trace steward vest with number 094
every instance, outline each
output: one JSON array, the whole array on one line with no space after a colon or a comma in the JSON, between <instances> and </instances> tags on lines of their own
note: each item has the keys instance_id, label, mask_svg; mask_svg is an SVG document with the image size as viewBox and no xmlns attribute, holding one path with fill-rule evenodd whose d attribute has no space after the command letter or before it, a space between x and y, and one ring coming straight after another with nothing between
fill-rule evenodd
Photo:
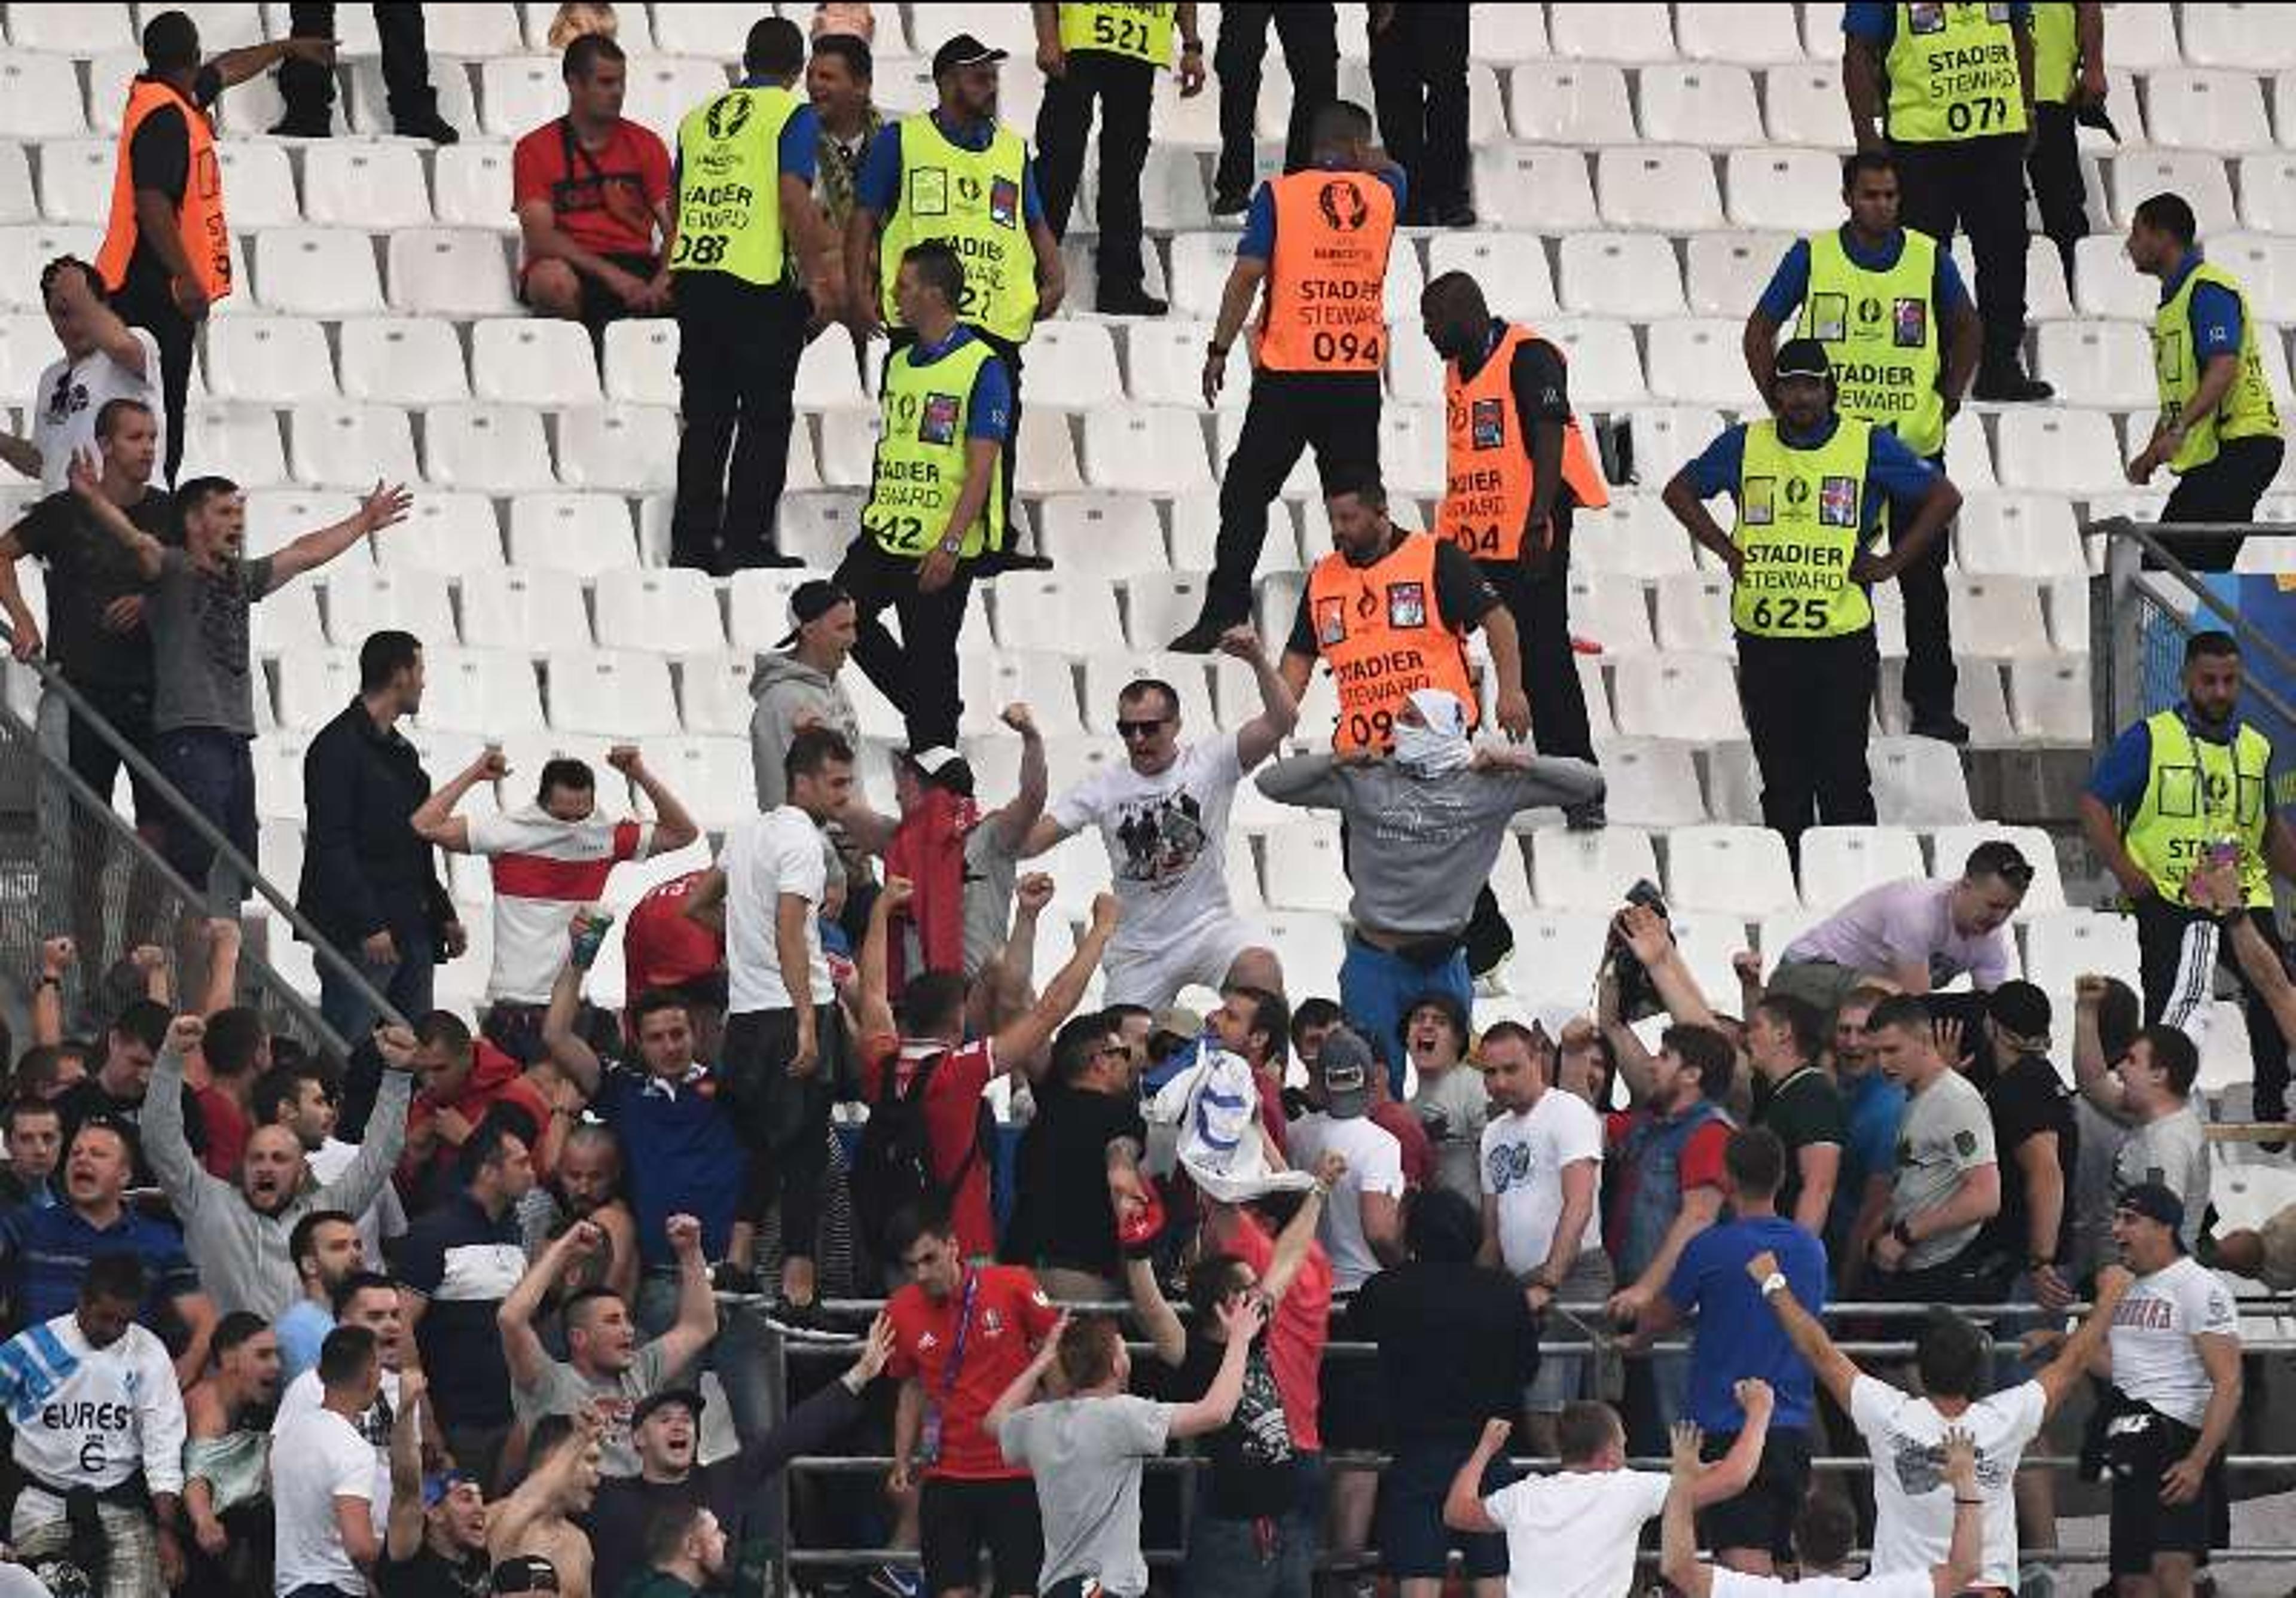
<instances>
[{"instance_id":1,"label":"steward vest with number 094","mask_svg":"<svg viewBox=\"0 0 2296 1598\"><path fill-rule=\"evenodd\" d=\"M680 184L677 200L676 243L669 265L670 271L717 270L756 285L782 282L786 269L780 203L779 140L783 128L800 103L786 88L734 88L696 107L682 119L677 132Z\"/></svg>"},{"instance_id":2,"label":"steward vest with number 094","mask_svg":"<svg viewBox=\"0 0 2296 1598\"><path fill-rule=\"evenodd\" d=\"M1382 293L1395 223L1395 193L1380 178L1360 172L1310 169L1268 180L1275 222L1274 250L1265 281L1263 310L1255 341L1256 365L1274 371L1376 373L1382 365L1386 343Z\"/></svg>"},{"instance_id":3,"label":"steward vest with number 094","mask_svg":"<svg viewBox=\"0 0 2296 1598\"><path fill-rule=\"evenodd\" d=\"M2232 292L2239 303L2242 324L2237 376L2217 406L2187 432L2182 445L2168 464L2179 476L2216 459L2223 440L2281 434L2281 426L2271 389L2259 353L2253 316L2242 287L2230 275L2204 259L2188 272L2175 294L2156 309L2152 336L2160 415L2164 422L2177 419L2199 389L2202 368L2192 337L2191 306L2194 286L2205 282Z\"/></svg>"},{"instance_id":4,"label":"steward vest with number 094","mask_svg":"<svg viewBox=\"0 0 2296 1598\"><path fill-rule=\"evenodd\" d=\"M2124 847L2168 903L2185 904L2185 880L2216 847L2236 846L2243 900L2251 907L2269 907L2274 901L2264 844L2269 813L2267 788L2271 748L2267 736L2243 722L2228 745L2194 737L2177 711L2170 709L2147 717L2151 759L2145 788L2125 829Z\"/></svg>"},{"instance_id":5,"label":"steward vest with number 094","mask_svg":"<svg viewBox=\"0 0 2296 1598\"><path fill-rule=\"evenodd\" d=\"M130 153L135 134L148 116L164 106L179 107L188 133L188 167L178 215L182 244L193 280L211 303L230 295L234 283L213 127L207 114L170 86L140 77L132 82L121 127L107 231L94 264L108 290L116 293L122 286L139 237Z\"/></svg>"},{"instance_id":6,"label":"steward vest with number 094","mask_svg":"<svg viewBox=\"0 0 2296 1598\"><path fill-rule=\"evenodd\" d=\"M1518 348L1538 336L1525 326L1509 324L1472 379L1463 380L1456 359L1446 364L1447 480L1435 532L1480 561L1512 561L1521 557L1522 537L1537 485L1529 441L1514 397L1512 366ZM1607 487L1574 416L1564 423L1561 471L1570 502L1587 509L1608 505Z\"/></svg>"},{"instance_id":7,"label":"steward vest with number 094","mask_svg":"<svg viewBox=\"0 0 2296 1598\"><path fill-rule=\"evenodd\" d=\"M1037 301L1034 250L1024 217L1025 145L1017 133L997 124L986 151L965 151L944 135L930 111L900 119L900 199L881 238L882 314L888 326L900 324L893 288L902 256L910 246L927 240L946 241L959 257L965 274L960 320L1015 344L1026 341L1033 328Z\"/></svg>"},{"instance_id":8,"label":"steward vest with number 094","mask_svg":"<svg viewBox=\"0 0 2296 1598\"><path fill-rule=\"evenodd\" d=\"M1392 745L1394 717L1410 692L1423 688L1439 688L1457 697L1472 723L1478 712L1464 640L1440 612L1435 574L1439 541L1427 533L1405 533L1388 554L1369 567L1356 568L1336 551L1321 557L1310 574L1307 600L1317 651L1332 674L1340 707L1332 737L1335 750L1386 749Z\"/></svg>"},{"instance_id":9,"label":"steward vest with number 094","mask_svg":"<svg viewBox=\"0 0 2296 1598\"><path fill-rule=\"evenodd\" d=\"M861 520L869 537L889 553L922 561L941 539L964 483L971 403L978 374L995 351L978 336L964 335L956 345L929 364L917 364L917 345L901 351L887 362L882 404L882 430L876 447L871 493ZM974 558L986 547L1002 547L1002 452L980 516L964 532L960 558Z\"/></svg>"},{"instance_id":10,"label":"steward vest with number 094","mask_svg":"<svg viewBox=\"0 0 2296 1598\"><path fill-rule=\"evenodd\" d=\"M1746 425L1734 540L1743 560L1732 598L1732 621L1738 632L1757 637L1801 639L1842 636L1868 629L1874 619L1866 593L1849 574L1859 546L1873 424L1842 415L1828 440L1810 449L1794 448L1779 437L1775 422L1767 418Z\"/></svg>"},{"instance_id":11,"label":"steward vest with number 094","mask_svg":"<svg viewBox=\"0 0 2296 1598\"><path fill-rule=\"evenodd\" d=\"M1935 304L1936 243L1928 234L1904 229L1897 262L1885 271L1863 268L1850 258L1835 229L1809 236L1809 276L1798 334L1824 343L1838 383L1838 412L1891 430L1915 455L1932 456L1944 448L1946 423L1943 398L1937 387L1940 361Z\"/></svg>"},{"instance_id":12,"label":"steward vest with number 094","mask_svg":"<svg viewBox=\"0 0 2296 1598\"><path fill-rule=\"evenodd\" d=\"M1898 4L1894 35L1883 62L1888 83L1887 132L1893 143L1932 143L2024 132L2028 125L2010 4L2002 0L1976 3Z\"/></svg>"},{"instance_id":13,"label":"steward vest with number 094","mask_svg":"<svg viewBox=\"0 0 2296 1598\"><path fill-rule=\"evenodd\" d=\"M1144 61L1159 68L1168 65L1177 5L1169 1L1128 4L1108 0L1095 0L1086 4L1059 4L1059 39L1065 52L1091 51Z\"/></svg>"}]
</instances>

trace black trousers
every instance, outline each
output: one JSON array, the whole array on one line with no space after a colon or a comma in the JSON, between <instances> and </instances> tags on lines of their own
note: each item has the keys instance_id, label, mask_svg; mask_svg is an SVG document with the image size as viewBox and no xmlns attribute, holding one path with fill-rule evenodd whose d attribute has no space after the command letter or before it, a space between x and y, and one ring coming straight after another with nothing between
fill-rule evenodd
<instances>
[{"instance_id":1,"label":"black trousers","mask_svg":"<svg viewBox=\"0 0 2296 1598\"><path fill-rule=\"evenodd\" d=\"M2039 102L2034 107L2035 141L2026 158L2026 173L2042 219L2043 230L2058 249L2069 288L2073 283L2077 242L2089 232L2084 174L2079 160L2073 107L2066 102Z\"/></svg>"},{"instance_id":2,"label":"black trousers","mask_svg":"<svg viewBox=\"0 0 2296 1598\"><path fill-rule=\"evenodd\" d=\"M884 552L865 533L849 546L832 579L856 603L858 629L852 657L870 680L903 714L910 749L955 745L963 703L959 691L957 646L974 575L968 562L962 562L949 585L930 595L917 591L918 561ZM897 642L879 617L890 606L899 619L900 639Z\"/></svg>"},{"instance_id":3,"label":"black trousers","mask_svg":"<svg viewBox=\"0 0 2296 1598\"><path fill-rule=\"evenodd\" d=\"M1951 528L1940 532L1929 549L1901 570L1898 578L1904 606L1907 659L1902 683L1902 697L1916 724L1951 719L1956 708L1957 672L1952 651L1947 571L1951 545ZM1942 452L1928 460L1940 473L1946 469Z\"/></svg>"},{"instance_id":4,"label":"black trousers","mask_svg":"<svg viewBox=\"0 0 2296 1598\"><path fill-rule=\"evenodd\" d=\"M1215 189L1226 194L1249 192L1255 174L1254 127L1268 26L1273 21L1293 87L1283 170L1300 171L1312 163L1309 126L1316 111L1337 99L1336 7L1320 4L1230 4L1222 8L1213 63L1218 81L1221 148Z\"/></svg>"},{"instance_id":5,"label":"black trousers","mask_svg":"<svg viewBox=\"0 0 2296 1598\"><path fill-rule=\"evenodd\" d=\"M1406 170L1409 218L1426 222L1467 203L1469 96L1468 82L1469 5L1416 3L1394 6L1385 29L1368 29L1369 59L1378 127L1385 152Z\"/></svg>"},{"instance_id":6,"label":"black trousers","mask_svg":"<svg viewBox=\"0 0 2296 1598\"><path fill-rule=\"evenodd\" d=\"M1568 611L1570 512L1557 508L1554 545L1546 564L1533 572L1519 562L1478 561L1479 567L1514 619L1522 666L1522 688L1530 706L1532 740L1540 756L1595 760L1583 684L1577 670Z\"/></svg>"},{"instance_id":7,"label":"black trousers","mask_svg":"<svg viewBox=\"0 0 2296 1598\"><path fill-rule=\"evenodd\" d=\"M1009 549L1013 535L1013 498L1017 479L1017 444L1023 412L1023 367L1022 347L975 324L968 324L971 331L988 343L1004 366L1010 387L1009 423L1003 447L1002 541L990 553L994 554ZM888 357L916 343L916 333L904 326L888 329Z\"/></svg>"},{"instance_id":8,"label":"black trousers","mask_svg":"<svg viewBox=\"0 0 2296 1598\"><path fill-rule=\"evenodd\" d=\"M722 575L759 564L776 551L775 526L794 419L793 389L811 307L806 294L787 284L757 286L718 272L686 272L676 275L683 430L677 455L676 495L671 529L671 562Z\"/></svg>"},{"instance_id":9,"label":"black trousers","mask_svg":"<svg viewBox=\"0 0 2296 1598\"><path fill-rule=\"evenodd\" d=\"M400 125L435 114L436 98L429 70L422 4L377 4L373 8L378 29L388 103L395 124ZM291 57L281 64L278 80L289 122L316 125L329 118L336 92L332 69ZM290 6L291 34L298 37L333 37L335 5L298 3Z\"/></svg>"},{"instance_id":10,"label":"black trousers","mask_svg":"<svg viewBox=\"0 0 2296 1598\"><path fill-rule=\"evenodd\" d=\"M1219 495L1220 526L1216 546L1216 566L1206 588L1205 616L1230 625L1250 616L1253 573L1267 536L1267 512L1302 453L1312 446L1325 479L1336 465L1377 465L1382 391L1377 373L1256 373L1242 427L1226 467Z\"/></svg>"},{"instance_id":11,"label":"black trousers","mask_svg":"<svg viewBox=\"0 0 2296 1598\"><path fill-rule=\"evenodd\" d=\"M1782 834L1797 860L1800 837L1811 824L1873 824L1876 817L1866 758L1869 717L1879 670L1875 635L1870 630L1839 637L1780 640L1739 635L1739 693L1762 784L1761 805L1765 824Z\"/></svg>"},{"instance_id":12,"label":"black trousers","mask_svg":"<svg viewBox=\"0 0 2296 1598\"><path fill-rule=\"evenodd\" d=\"M176 483L184 448L186 397L198 323L185 317L162 285L149 285L131 280L112 300L112 308L130 325L150 331L159 348L167 434L163 473L169 487Z\"/></svg>"},{"instance_id":13,"label":"black trousers","mask_svg":"<svg viewBox=\"0 0 2296 1598\"><path fill-rule=\"evenodd\" d=\"M1148 62L1098 50L1068 53L1064 75L1047 78L1037 123L1037 173L1047 225L1055 237L1065 240L1097 102L1100 117L1096 268L1100 285L1137 290L1143 283L1141 176L1150 147L1152 103L1157 69Z\"/></svg>"},{"instance_id":14,"label":"black trousers","mask_svg":"<svg viewBox=\"0 0 2296 1598\"><path fill-rule=\"evenodd\" d=\"M2218 458L2180 477L2159 518L2162 523L2236 522L2252 520L2258 502L2280 471L2285 442L2278 437L2254 437L2221 442ZM2229 572L2244 540L2238 535L2177 541L2169 549L2193 570Z\"/></svg>"},{"instance_id":15,"label":"black trousers","mask_svg":"<svg viewBox=\"0 0 2296 1598\"><path fill-rule=\"evenodd\" d=\"M1988 367L2020 358L2026 318L2027 238L2024 185L2024 142L2021 135L2003 135L1944 143L1895 143L1891 150L1900 181L1902 225L1933 235L1941 249L1948 248L1957 227L1970 234L1976 269L1975 292L1982 326L1983 362Z\"/></svg>"},{"instance_id":16,"label":"black trousers","mask_svg":"<svg viewBox=\"0 0 2296 1598\"><path fill-rule=\"evenodd\" d=\"M2139 944L2141 979L2146 1023L2158 1021L2169 1005L2177 980L2185 930L2196 918L2196 913L2150 894L2132 905ZM2219 941L2219 966L2238 979L2251 1043L2254 1088L2254 1119L2276 1121L2284 1119L2289 1076L2288 1044L2267 1005L2234 961L2228 938ZM2276 955L2285 949L2271 909L2251 909L2250 918Z\"/></svg>"},{"instance_id":17,"label":"black trousers","mask_svg":"<svg viewBox=\"0 0 2296 1598\"><path fill-rule=\"evenodd\" d=\"M744 1199L743 1218L756 1220L777 1206L784 1258L816 1258L827 1165L830 1107L850 1075L848 1043L840 1006L833 1002L816 1006L818 1061L809 1077L793 1077L787 1069L796 1045L795 1011L786 1009L737 1013L727 1019L723 1048L728 1099L737 1133L752 1153L750 1182Z\"/></svg>"}]
</instances>

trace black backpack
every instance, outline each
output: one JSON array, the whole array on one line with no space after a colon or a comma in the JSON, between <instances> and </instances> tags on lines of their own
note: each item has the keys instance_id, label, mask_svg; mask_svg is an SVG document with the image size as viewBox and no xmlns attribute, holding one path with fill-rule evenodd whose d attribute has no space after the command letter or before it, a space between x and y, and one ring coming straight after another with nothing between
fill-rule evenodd
<instances>
[{"instance_id":1,"label":"black backpack","mask_svg":"<svg viewBox=\"0 0 2296 1598\"><path fill-rule=\"evenodd\" d=\"M964 1160L947 1183L936 1179L925 1102L932 1077L948 1055L943 1050L917 1063L905 1093L900 1087L898 1059L887 1062L879 1089L856 1148L848 1177L849 1192L859 1237L872 1256L889 1264L892 1257L888 1243L892 1220L903 1210L931 1200L947 1203L966 1181L981 1155L983 1139L979 1123L990 1118L985 1100L977 1114L975 1134Z\"/></svg>"}]
</instances>

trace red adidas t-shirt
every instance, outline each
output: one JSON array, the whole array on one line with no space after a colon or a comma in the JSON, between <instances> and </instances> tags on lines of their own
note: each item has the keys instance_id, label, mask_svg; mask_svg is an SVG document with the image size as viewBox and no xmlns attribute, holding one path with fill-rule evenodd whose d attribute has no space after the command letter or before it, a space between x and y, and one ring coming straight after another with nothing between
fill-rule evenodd
<instances>
[{"instance_id":1,"label":"red adidas t-shirt","mask_svg":"<svg viewBox=\"0 0 2296 1598\"><path fill-rule=\"evenodd\" d=\"M983 1038L950 1051L932 1070L923 1106L934 1178L947 1185L972 1154L970 1166L951 1198L951 1215L961 1252L970 1259L993 1257L996 1246L991 1196L991 1158L987 1148L973 1155L979 1134L978 1119L983 1091L997 1072L990 1041ZM889 1064L898 1067L897 1089L906 1095L914 1070L929 1054L913 1048L905 1052L899 1037L879 1032L862 1042L863 1094L873 1105L883 1093L883 1074Z\"/></svg>"},{"instance_id":2,"label":"red adidas t-shirt","mask_svg":"<svg viewBox=\"0 0 2296 1598\"><path fill-rule=\"evenodd\" d=\"M953 1382L948 1375L966 1292L963 1281L946 1299L935 1301L913 1282L898 1290L888 1303L896 1344L886 1373L898 1380L916 1379L940 1415L940 1454L924 1475L964 1480L1021 1479L1029 1472L1005 1464L998 1443L982 1426L987 1412L1030 1361L1034 1349L1058 1323L1059 1315L1026 1267L989 1265L966 1267L966 1279L977 1282L963 1356Z\"/></svg>"},{"instance_id":3,"label":"red adidas t-shirt","mask_svg":"<svg viewBox=\"0 0 2296 1598\"><path fill-rule=\"evenodd\" d=\"M706 873L697 870L655 885L631 908L623 928L627 990L633 997L651 988L676 987L725 970L725 949L723 935L685 916L685 908L693 890Z\"/></svg>"}]
</instances>

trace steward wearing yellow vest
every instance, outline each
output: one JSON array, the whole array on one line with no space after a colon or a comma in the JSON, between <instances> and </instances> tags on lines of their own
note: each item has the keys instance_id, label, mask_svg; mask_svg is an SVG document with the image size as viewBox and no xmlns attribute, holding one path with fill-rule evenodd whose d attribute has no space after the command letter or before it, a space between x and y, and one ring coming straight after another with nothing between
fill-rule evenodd
<instances>
[{"instance_id":1,"label":"steward wearing yellow vest","mask_svg":"<svg viewBox=\"0 0 2296 1598\"><path fill-rule=\"evenodd\" d=\"M1791 246L1745 325L1742 351L1758 390L1774 394L1772 366L1778 334L1787 326L1823 345L1834 373L1839 414L1889 430L1913 452L1943 471L1946 430L1969 385L1979 357L1980 321L1952 258L1927 235L1898 226L1899 189L1896 161L1883 152L1858 152L1843 163L1847 223ZM1902 687L1913 733L1960 744L1969 733L1956 713L1957 676L1952 655L1946 569L1949 541L1940 538L1899 574L1908 655Z\"/></svg>"},{"instance_id":2,"label":"steward wearing yellow vest","mask_svg":"<svg viewBox=\"0 0 2296 1598\"><path fill-rule=\"evenodd\" d=\"M2146 447L2128 463L2128 481L2142 486L2164 463L2179 480L2158 519L2161 523L2243 522L2252 520L2258 500L2277 474L2284 453L2284 431L2268 377L2259 356L2255 322L2242 286L2229 272L2205 259L2196 242L2196 222L2188 202L2173 193L2143 201L2132 217L2126 251L2137 270L2161 282L2152 336L2159 398L2157 424ZM2229 536L2178 540L2171 547L2194 570L2229 571L2243 539Z\"/></svg>"},{"instance_id":3,"label":"steward wearing yellow vest","mask_svg":"<svg viewBox=\"0 0 2296 1598\"><path fill-rule=\"evenodd\" d=\"M1169 306L1144 289L1141 182L1150 147L1152 106L1157 74L1172 64L1175 33L1180 40L1179 92L1184 98L1201 93L1207 77L1194 0L1087 0L1080 4L1033 4L1037 64L1045 75L1045 91L1035 128L1046 219L1054 238L1065 239L1097 102L1101 111L1097 193L1096 309L1104 314L1162 316Z\"/></svg>"},{"instance_id":4,"label":"steward wearing yellow vest","mask_svg":"<svg viewBox=\"0 0 2296 1598\"><path fill-rule=\"evenodd\" d=\"M2035 0L2031 9L2034 104L2032 144L2026 157L2026 169L2045 234L2057 247L2067 283L2073 283L2078 241L2089 233L2085 176L2078 157L2076 116L2102 107L2109 92L2103 53L2103 9L2098 0Z\"/></svg>"},{"instance_id":5,"label":"steward wearing yellow vest","mask_svg":"<svg viewBox=\"0 0 2296 1598\"><path fill-rule=\"evenodd\" d=\"M816 113L791 90L805 66L805 38L794 22L769 16L752 26L745 46L743 83L693 106L677 127L672 224L666 254L680 335L681 433L670 561L721 575L750 567L800 565L780 553L774 535L775 512L784 484L797 372L809 323L840 314L840 257L811 196L819 136ZM808 275L803 287L791 279L792 258Z\"/></svg>"},{"instance_id":6,"label":"steward wearing yellow vest","mask_svg":"<svg viewBox=\"0 0 2296 1598\"><path fill-rule=\"evenodd\" d=\"M1734 582L1730 611L1737 636L1739 698L1761 778L1763 818L1798 856L1799 837L1810 824L1872 824L1876 818L1865 751L1879 666L1868 588L1895 577L1940 537L1962 502L1952 483L1886 430L1836 413L1832 371L1820 343L1797 337L1777 351L1775 365L1775 418L1730 426L1666 485L1663 502L1695 540L1726 566ZM1736 529L1725 533L1702 502L1726 494L1737 504ZM1885 510L1898 529L1886 555L1872 551Z\"/></svg>"},{"instance_id":7,"label":"steward wearing yellow vest","mask_svg":"<svg viewBox=\"0 0 2296 1598\"><path fill-rule=\"evenodd\" d=\"M1456 271L1430 282L1422 299L1423 324L1431 343L1446 360L1447 487L1433 531L1470 555L1512 615L1519 639L1532 736L1540 755L1595 760L1585 698L1574 656L1567 607L1570 527L1574 508L1604 508L1610 498L1596 457L1570 413L1565 357L1531 329L1493 317L1479 283ZM1598 801L1570 815L1571 824L1586 828L1602 824Z\"/></svg>"},{"instance_id":8,"label":"steward wearing yellow vest","mask_svg":"<svg viewBox=\"0 0 2296 1598\"><path fill-rule=\"evenodd\" d=\"M856 604L858 632L852 659L905 717L910 748L955 747L960 711L957 648L973 577L985 553L998 547L1004 523L1003 449L1011 423L1011 383L991 342L956 316L964 294L964 267L947 243L930 241L911 246L896 275L903 321L917 336L887 357L881 395L882 422L860 530L832 579ZM898 643L877 619L890 605L901 623Z\"/></svg>"},{"instance_id":9,"label":"steward wearing yellow vest","mask_svg":"<svg viewBox=\"0 0 2296 1598\"><path fill-rule=\"evenodd\" d=\"M2280 812L2287 798L2271 742L2240 715L2243 668L2238 644L2227 633L2204 630L2188 637L2183 669L2183 702L2126 728L2099 759L2079 803L2084 832L2092 848L2119 881L2136 922L2146 1022L2179 1020L2195 995L2204 1000L2218 962L2242 978L2254 1071L2255 1120L2284 1119L2288 1045L2268 1006L2238 966L2212 909L2196 903L2191 888L2195 869L2229 864L2241 906L2278 957L2282 946L2274 916L2273 876L2296 877L2296 839Z\"/></svg>"},{"instance_id":10,"label":"steward wearing yellow vest","mask_svg":"<svg viewBox=\"0 0 2296 1598\"><path fill-rule=\"evenodd\" d=\"M1313 118L1314 166L1263 183L1252 198L1207 353L1201 386L1207 406L1218 406L1232 349L1256 299L1261 304L1250 346L1253 372L1250 397L1222 481L1215 560L1199 619L1168 645L1179 652L1209 653L1227 628L1250 619L1254 574L1267 537L1268 511L1303 453L1312 446L1326 492L1339 471L1377 472L1382 372L1388 344L1384 290L1390 250L1407 188L1401 170L1374 149L1370 114L1348 102L1333 102Z\"/></svg>"},{"instance_id":11,"label":"steward wearing yellow vest","mask_svg":"<svg viewBox=\"0 0 2296 1598\"><path fill-rule=\"evenodd\" d=\"M983 576L1017 565L1045 566L1043 560L1015 558L1004 545L1022 398L1022 348L1037 320L1054 314L1066 291L1059 243L1047 225L1033 166L1021 136L996 120L1000 62L1007 56L964 33L939 46L931 63L939 102L932 110L889 122L871 141L856 183L856 201L844 239L849 315L861 343L886 330L896 351L916 336L903 318L895 290L898 267L913 244L945 241L962 260L964 285L958 319L986 338L1010 381L1010 404L999 523L979 572Z\"/></svg>"},{"instance_id":12,"label":"steward wearing yellow vest","mask_svg":"<svg viewBox=\"0 0 2296 1598\"><path fill-rule=\"evenodd\" d=\"M1968 231L1976 261L1983 353L1974 391L1980 400L2046 400L2054 390L2025 374L2021 359L2026 313L2025 152L2033 98L2032 8L2022 0L1976 0L1972 3L1849 4L1844 7L1844 92L1859 150L1889 149L1897 160L1904 224L1949 250L1956 224Z\"/></svg>"}]
</instances>

